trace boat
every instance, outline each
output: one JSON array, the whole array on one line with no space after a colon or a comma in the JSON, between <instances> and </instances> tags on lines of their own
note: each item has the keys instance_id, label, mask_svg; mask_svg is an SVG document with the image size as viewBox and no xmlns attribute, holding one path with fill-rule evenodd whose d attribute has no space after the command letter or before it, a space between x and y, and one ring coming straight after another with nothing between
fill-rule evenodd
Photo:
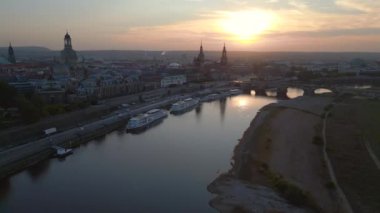
<instances>
[{"instance_id":1,"label":"boat","mask_svg":"<svg viewBox=\"0 0 380 213\"><path fill-rule=\"evenodd\" d=\"M192 109L198 105L199 103L199 99L195 98L187 98L187 99L180 101L179 101L175 103L171 106L170 111L171 113L176 114L182 113Z\"/></svg>"},{"instance_id":2,"label":"boat","mask_svg":"<svg viewBox=\"0 0 380 213\"><path fill-rule=\"evenodd\" d=\"M206 96L201 99L202 102L207 102L216 100L220 98L220 94L219 94L213 93L215 94L210 94Z\"/></svg>"},{"instance_id":3,"label":"boat","mask_svg":"<svg viewBox=\"0 0 380 213\"><path fill-rule=\"evenodd\" d=\"M225 92L221 92L219 95L221 99L224 99L230 96L231 95L229 91L223 91Z\"/></svg>"},{"instance_id":4,"label":"boat","mask_svg":"<svg viewBox=\"0 0 380 213\"><path fill-rule=\"evenodd\" d=\"M151 122L162 119L168 116L166 111L161 109L153 109L145 113L148 115L148 120L151 120Z\"/></svg>"},{"instance_id":5,"label":"boat","mask_svg":"<svg viewBox=\"0 0 380 213\"><path fill-rule=\"evenodd\" d=\"M147 129L148 128L159 121L160 121L166 117L167 117L167 112L161 109L153 109L143 114L140 114L130 119L128 123L126 128L127 132L136 132Z\"/></svg>"},{"instance_id":6,"label":"boat","mask_svg":"<svg viewBox=\"0 0 380 213\"><path fill-rule=\"evenodd\" d=\"M69 148L65 148L57 146L53 146L52 148L56 150L56 153L54 155L55 157L62 158L67 156L71 154L73 154L73 149Z\"/></svg>"},{"instance_id":7,"label":"boat","mask_svg":"<svg viewBox=\"0 0 380 213\"><path fill-rule=\"evenodd\" d=\"M242 90L238 89L232 89L229 91L230 95L237 95L242 93Z\"/></svg>"}]
</instances>

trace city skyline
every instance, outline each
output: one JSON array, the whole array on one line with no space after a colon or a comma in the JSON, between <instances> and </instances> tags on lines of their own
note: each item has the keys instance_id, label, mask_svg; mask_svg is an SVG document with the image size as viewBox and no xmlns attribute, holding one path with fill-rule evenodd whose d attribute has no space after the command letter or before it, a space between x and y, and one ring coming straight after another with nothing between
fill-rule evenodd
<instances>
[{"instance_id":1,"label":"city skyline","mask_svg":"<svg viewBox=\"0 0 380 213\"><path fill-rule=\"evenodd\" d=\"M317 2L306 0L295 0L237 1L229 0L219 1L213 0L153 1L148 3L134 0L127 1L117 0L110 2L84 0L79 2L69 0L65 2L38 0L31 3L25 0L4 0L0 9L0 25L2 29L0 36L0 46L8 46L9 42L14 46L41 46L60 51L63 47L63 37L67 29L73 38L73 47L77 50L196 50L202 40L205 50L219 51L225 42L230 51L344 51L355 51L380 52L380 16L377 12L380 8L380 3L372 0L325 0Z\"/></svg>"}]
</instances>

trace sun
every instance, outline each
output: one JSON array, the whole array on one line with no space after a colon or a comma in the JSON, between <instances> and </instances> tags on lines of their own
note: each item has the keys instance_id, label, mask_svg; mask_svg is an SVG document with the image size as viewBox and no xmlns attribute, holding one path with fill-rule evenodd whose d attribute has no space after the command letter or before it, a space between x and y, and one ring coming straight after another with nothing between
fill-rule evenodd
<instances>
[{"instance_id":1,"label":"sun","mask_svg":"<svg viewBox=\"0 0 380 213\"><path fill-rule=\"evenodd\" d=\"M222 29L227 33L233 35L234 38L240 41L251 41L255 39L259 35L270 28L273 25L275 17L274 17L273 13L267 11L261 10L252 10L250 11L227 12L224 17L220 22Z\"/></svg>"}]
</instances>

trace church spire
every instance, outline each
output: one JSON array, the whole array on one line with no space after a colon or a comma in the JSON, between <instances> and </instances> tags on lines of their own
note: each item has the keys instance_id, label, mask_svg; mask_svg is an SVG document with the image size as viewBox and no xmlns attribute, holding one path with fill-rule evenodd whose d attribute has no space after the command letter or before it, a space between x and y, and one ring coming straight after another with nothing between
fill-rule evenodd
<instances>
[{"instance_id":1,"label":"church spire","mask_svg":"<svg viewBox=\"0 0 380 213\"><path fill-rule=\"evenodd\" d=\"M224 44L224 45L222 53L221 62L220 60L221 65L227 65L228 61L227 57L227 53L225 43Z\"/></svg>"},{"instance_id":2,"label":"church spire","mask_svg":"<svg viewBox=\"0 0 380 213\"><path fill-rule=\"evenodd\" d=\"M199 66L203 64L205 60L205 58L203 48L203 43L201 40L200 48L198 56L194 58L194 61L193 61L195 65Z\"/></svg>"},{"instance_id":3,"label":"church spire","mask_svg":"<svg viewBox=\"0 0 380 213\"><path fill-rule=\"evenodd\" d=\"M11 63L16 63L15 55L14 52L13 48L11 44L11 42L9 43L8 52L8 61Z\"/></svg>"},{"instance_id":4,"label":"church spire","mask_svg":"<svg viewBox=\"0 0 380 213\"><path fill-rule=\"evenodd\" d=\"M198 61L199 59L200 64L203 64L205 58L203 48L203 42L201 41L200 51L198 57Z\"/></svg>"}]
</instances>

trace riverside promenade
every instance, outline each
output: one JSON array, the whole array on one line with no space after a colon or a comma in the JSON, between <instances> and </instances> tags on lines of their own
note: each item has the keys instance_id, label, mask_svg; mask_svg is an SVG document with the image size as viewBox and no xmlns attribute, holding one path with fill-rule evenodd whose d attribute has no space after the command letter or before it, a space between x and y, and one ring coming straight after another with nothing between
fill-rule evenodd
<instances>
[{"instance_id":1,"label":"riverside promenade","mask_svg":"<svg viewBox=\"0 0 380 213\"><path fill-rule=\"evenodd\" d=\"M4 178L14 173L49 157L53 151L52 146L70 147L90 140L94 138L99 137L125 125L129 118L137 114L145 112L151 109L163 107L171 104L177 101L181 98L186 98L191 96L190 94L182 96L177 95L166 98L160 101L136 106L130 109L121 109L114 112L110 115L102 119L77 127L45 137L41 139L0 152L0 179Z\"/></svg>"}]
</instances>

